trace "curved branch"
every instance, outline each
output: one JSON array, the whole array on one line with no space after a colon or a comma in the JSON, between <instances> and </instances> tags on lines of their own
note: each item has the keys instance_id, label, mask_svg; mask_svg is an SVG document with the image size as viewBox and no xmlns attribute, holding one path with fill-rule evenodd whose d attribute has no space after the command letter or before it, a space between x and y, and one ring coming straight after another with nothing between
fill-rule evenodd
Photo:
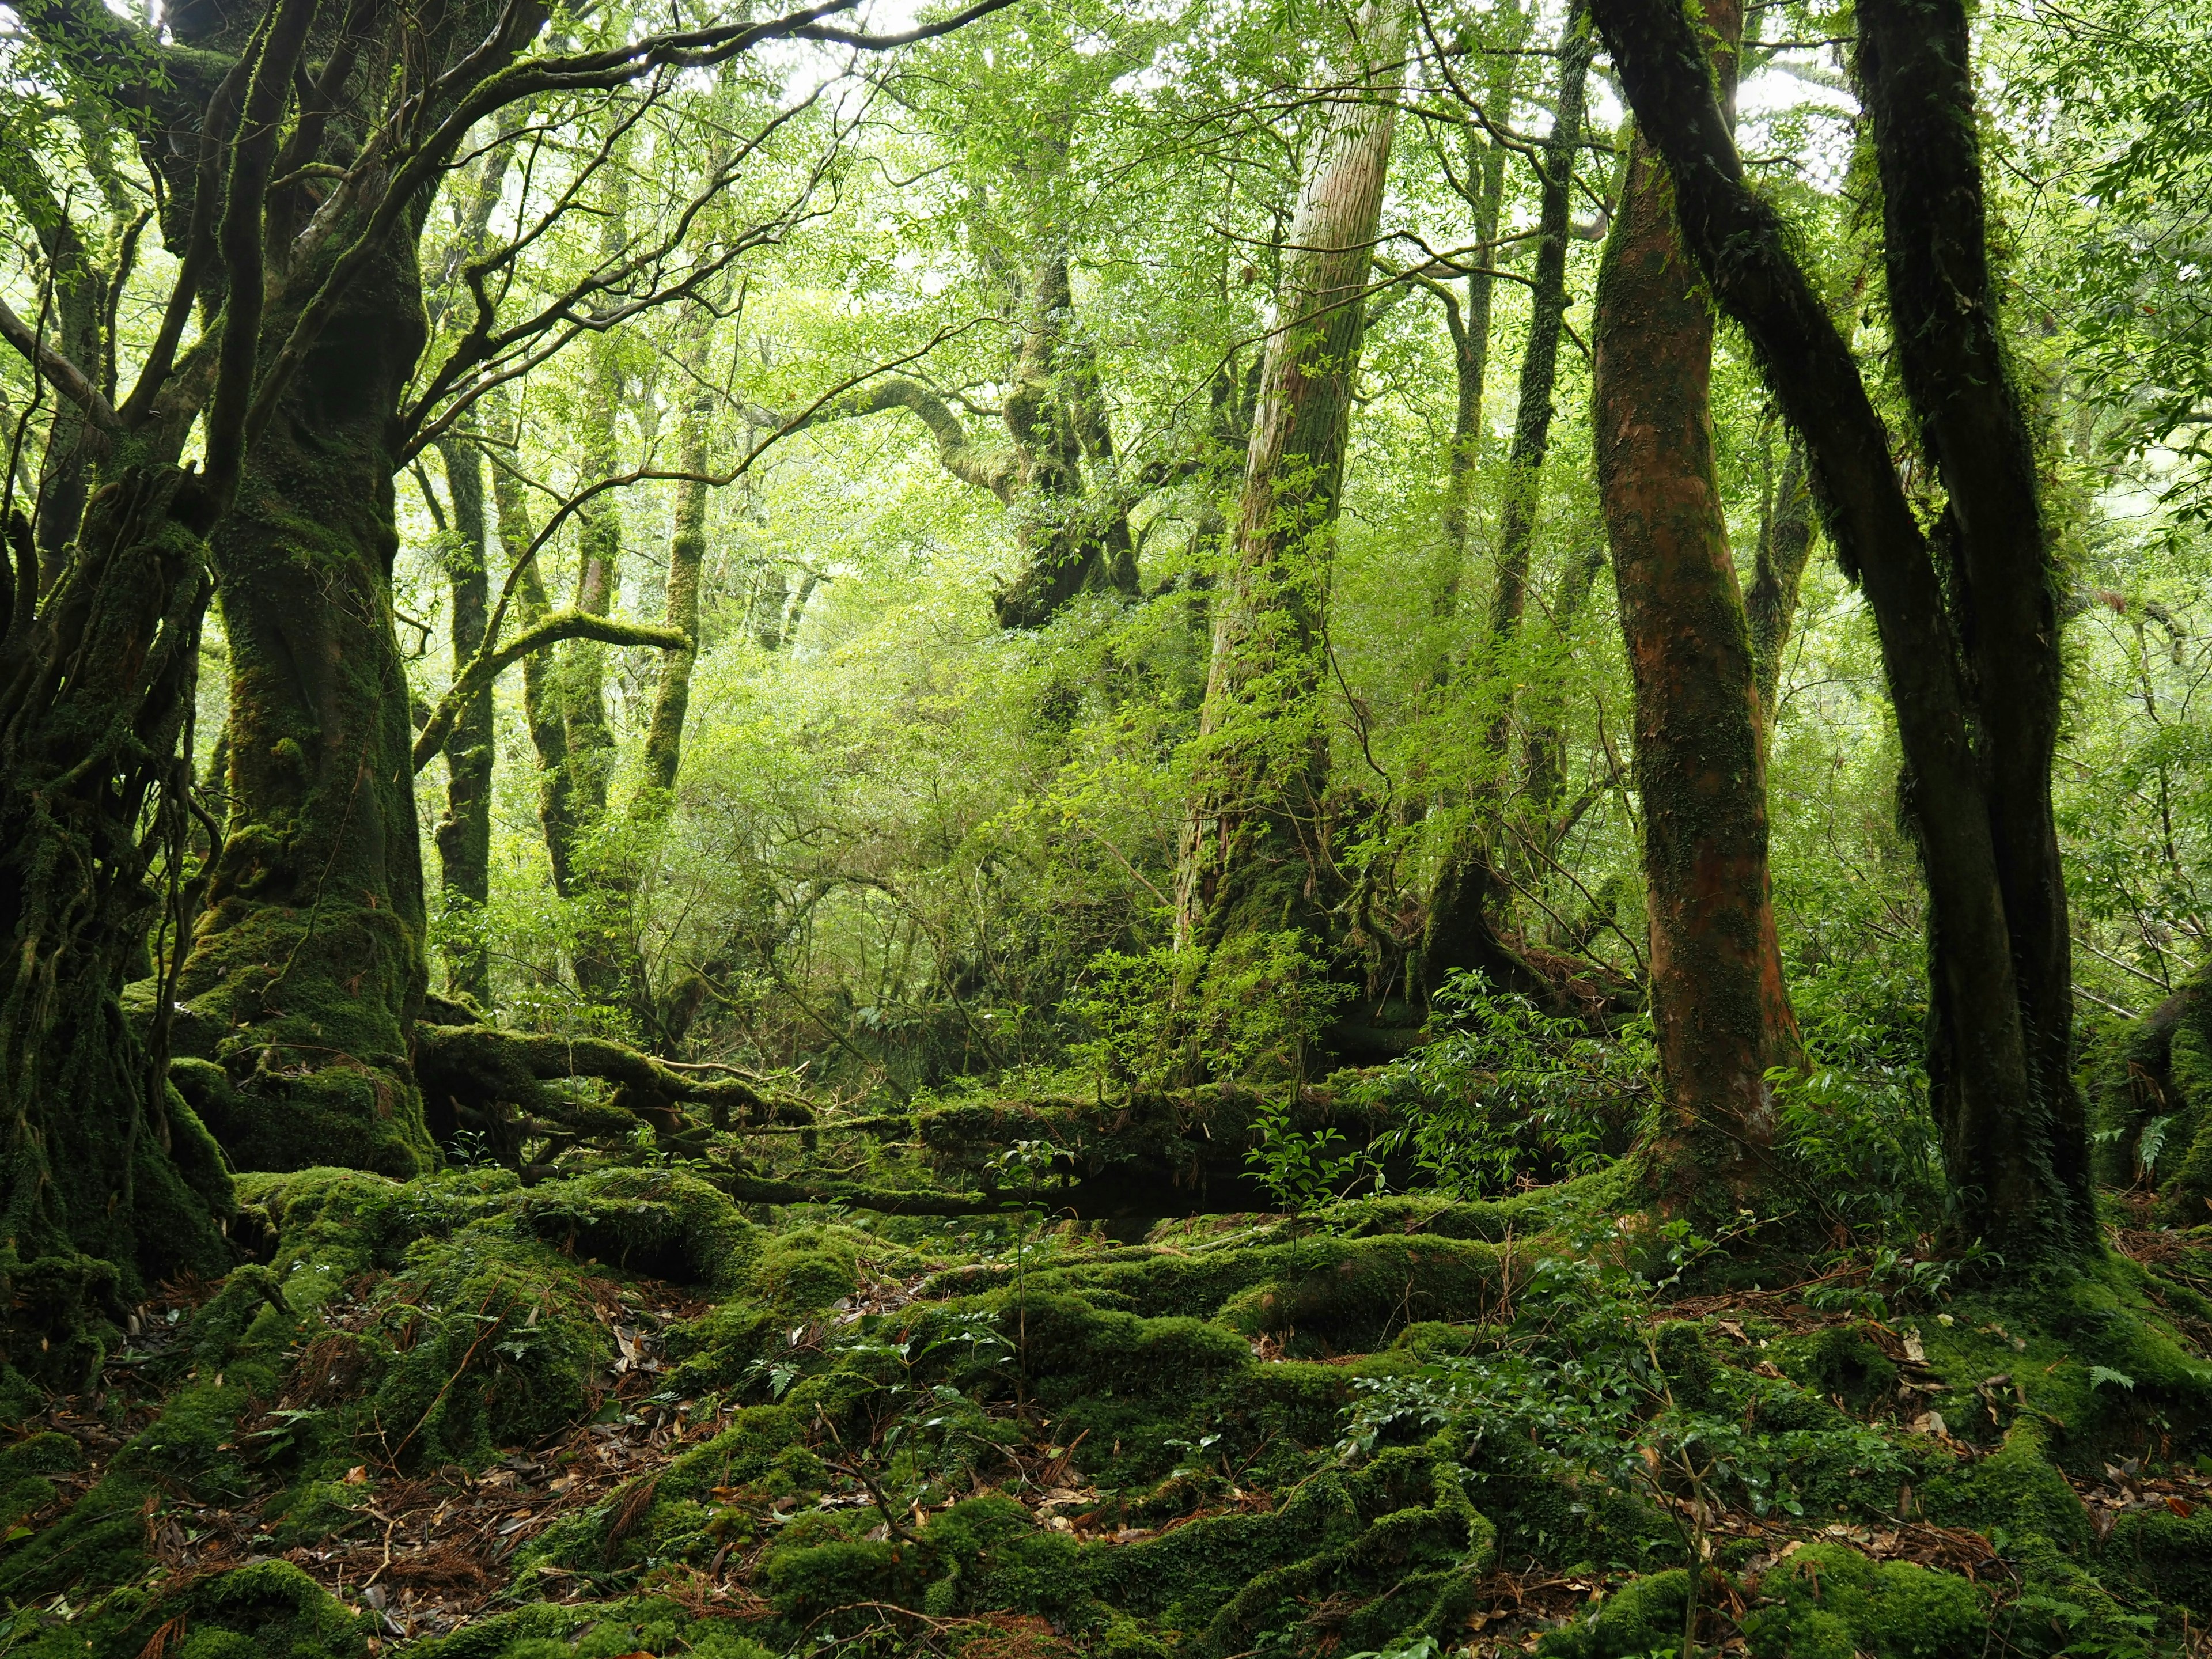
<instances>
[{"instance_id":1,"label":"curved branch","mask_svg":"<svg viewBox=\"0 0 2212 1659\"><path fill-rule=\"evenodd\" d=\"M975 448L960 420L944 398L916 380L892 376L868 384L835 399L787 426L793 431L836 420L860 418L894 409L905 409L921 420L935 440L939 461L945 470L962 481L988 490L1003 501L1011 502L1018 485L1018 462L1012 451L985 454Z\"/></svg>"},{"instance_id":2,"label":"curved branch","mask_svg":"<svg viewBox=\"0 0 2212 1659\"><path fill-rule=\"evenodd\" d=\"M85 374L62 352L38 336L37 331L0 300L0 337L18 350L63 395L79 406L94 425L108 433L119 432L122 425L114 410Z\"/></svg>"},{"instance_id":3,"label":"curved branch","mask_svg":"<svg viewBox=\"0 0 2212 1659\"><path fill-rule=\"evenodd\" d=\"M489 639L436 706L417 738L412 754L413 770L418 772L440 752L466 702L518 660L537 650L567 640L586 639L604 644L679 650L690 648L690 639L678 629L623 621L572 608L552 613L501 647L495 648Z\"/></svg>"}]
</instances>

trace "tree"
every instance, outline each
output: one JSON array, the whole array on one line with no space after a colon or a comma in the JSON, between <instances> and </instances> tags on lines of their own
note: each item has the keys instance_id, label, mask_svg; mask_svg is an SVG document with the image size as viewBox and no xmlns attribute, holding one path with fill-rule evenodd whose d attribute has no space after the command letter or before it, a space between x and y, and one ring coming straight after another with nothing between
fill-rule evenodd
<instances>
[{"instance_id":1,"label":"tree","mask_svg":"<svg viewBox=\"0 0 2212 1659\"><path fill-rule=\"evenodd\" d=\"M1268 335L1233 545L1214 610L1212 641L1192 802L1176 873L1177 939L1206 949L1238 934L1303 926L1319 934L1325 902L1321 807L1328 771L1326 734L1317 718L1325 653L1329 559L1363 330L1366 289L1395 130L1405 15L1395 0L1363 7L1347 44L1356 66L1318 143L1288 232L1275 325Z\"/></svg>"},{"instance_id":2,"label":"tree","mask_svg":"<svg viewBox=\"0 0 2212 1659\"><path fill-rule=\"evenodd\" d=\"M1826 531L1874 611L1907 772L1902 786L1928 884L1932 1016L1929 1070L1960 1239L1983 1239L2013 1260L2096 1248L2084 1107L2072 1075L2071 960L2065 887L2050 796L2060 688L2059 623L2033 445L2007 357L1990 266L1966 13L1951 0L1876 0L1858 8L1856 56L1882 190L1882 252L1899 365L1920 440L1946 497L1932 532L1924 532L1892 462L1892 443L1850 352L1796 260L1778 214L1748 187L1696 33L1673 0L1601 0L1596 14L1640 128L1668 163L1681 234L1722 307L1744 328L1785 416L1803 435Z\"/></svg>"},{"instance_id":3,"label":"tree","mask_svg":"<svg viewBox=\"0 0 2212 1659\"><path fill-rule=\"evenodd\" d=\"M1714 454L1710 400L1714 322L1675 228L1665 165L1638 131L1598 284L1593 404L1596 467L1635 700L1634 750L1650 922L1650 999L1668 1121L1654 1154L1663 1200L1679 1207L1706 1202L1715 1182L1734 1205L1750 1200L1767 1181L1778 1121L1768 1073L1802 1064L1780 956L1770 885L1762 672L1777 657L1782 578L1762 544L1768 650L1756 650L1738 586ZM1740 6L1718 4L1704 15L1719 94L1732 103L1743 16Z\"/></svg>"},{"instance_id":4,"label":"tree","mask_svg":"<svg viewBox=\"0 0 2212 1659\"><path fill-rule=\"evenodd\" d=\"M312 0L228 15L191 5L164 15L161 35L97 7L57 0L18 15L88 96L120 86L148 167L163 179L164 233L182 265L128 398L115 404L93 374L8 310L0 331L100 433L107 452L70 562L40 599L34 550L14 535L0 788L0 929L12 943L0 973L0 1084L9 1114L4 1194L14 1329L39 1334L56 1376L96 1358L99 1328L149 1275L211 1261L228 1187L204 1135L167 1086L167 1050L182 1002L200 1053L195 1101L237 1164L281 1167L337 1161L406 1174L433 1158L409 1056L427 975L406 688L392 620L393 473L472 402L444 394L495 356L486 319L434 375L429 398L405 402L423 331L417 240L428 200L477 124L526 98L599 91L743 54L766 39L814 39L872 49L956 26L990 3L900 37L870 36L828 21L842 6L630 39L595 52L532 49L541 16L529 8L417 15L377 3L326 16ZM189 729L200 620L211 593L221 603L231 663L230 819L209 869L181 867L190 786ZM160 964L143 1038L124 1018L119 990L144 952L156 867L173 907L191 881L207 898L186 958ZM181 463L196 419L204 429L204 464ZM543 337L562 312L504 343Z\"/></svg>"},{"instance_id":5,"label":"tree","mask_svg":"<svg viewBox=\"0 0 2212 1659\"><path fill-rule=\"evenodd\" d=\"M1514 432L1507 461L1489 626L1484 647L1493 666L1510 648L1524 617L1544 465L1549 450L1560 340L1570 301L1566 280L1575 158L1583 143L1583 113L1589 64L1596 48L1585 5L1571 5L1561 35L1559 77L1552 129L1544 145L1531 314L1520 373ZM1474 969L1498 986L1543 991L1541 981L1498 934L1491 914L1499 885L1493 850L1510 732L1509 708L1501 705L1486 724L1474 796L1443 857L1430 896L1421 953L1422 975L1432 989L1454 971Z\"/></svg>"}]
</instances>

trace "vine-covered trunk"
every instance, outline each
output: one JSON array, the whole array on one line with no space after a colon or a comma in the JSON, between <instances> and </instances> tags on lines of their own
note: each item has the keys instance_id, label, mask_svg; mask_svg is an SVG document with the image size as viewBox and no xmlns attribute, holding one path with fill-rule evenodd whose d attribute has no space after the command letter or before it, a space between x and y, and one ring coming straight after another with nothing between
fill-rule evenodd
<instances>
[{"instance_id":1,"label":"vine-covered trunk","mask_svg":"<svg viewBox=\"0 0 2212 1659\"><path fill-rule=\"evenodd\" d=\"M1650 992L1667 1116L1653 1155L1662 1202L1679 1206L1705 1202L1717 1182L1732 1208L1762 1186L1778 1125L1769 1070L1799 1064L1799 1041L1783 976L1770 885L1764 732L1754 653L1735 572L1715 465L1710 394L1714 332L1711 311L1676 231L1665 167L1640 135L1632 147L1624 196L1609 235L1598 292L1593 406L1597 477L1634 692L1634 746L1649 920ZM1717 0L1703 13L1722 85L1732 88L1743 13L1734 0Z\"/></svg>"},{"instance_id":2,"label":"vine-covered trunk","mask_svg":"<svg viewBox=\"0 0 2212 1659\"><path fill-rule=\"evenodd\" d=\"M489 851L495 744L493 688L489 683L466 702L444 747L448 769L447 810L434 831L441 866L443 910L453 942L447 947L448 990L489 1006L489 961L481 937L481 915L489 899ZM445 555L452 599L450 640L453 672L458 678L482 645L489 610L488 538L481 454L472 441L464 438L440 443L453 516Z\"/></svg>"},{"instance_id":3,"label":"vine-covered trunk","mask_svg":"<svg viewBox=\"0 0 2212 1659\"><path fill-rule=\"evenodd\" d=\"M1582 0L1570 6L1561 43L1561 65L1553 125L1545 144L1530 322L1519 378L1519 399L1508 461L1491 619L1485 647L1495 669L1512 646L1524 611L1542 471L1548 448L1559 343L1568 305L1565 270L1571 221L1572 166L1581 143L1588 72L1595 46ZM1516 953L1498 937L1490 914L1500 885L1492 843L1500 803L1510 728L1509 711L1503 702L1487 721L1478 751L1478 775L1431 892L1421 952L1421 977L1432 989L1454 971L1477 970L1495 986L1535 991L1540 984ZM1482 687L1486 696L1498 696L1495 684Z\"/></svg>"},{"instance_id":4,"label":"vine-covered trunk","mask_svg":"<svg viewBox=\"0 0 2212 1659\"><path fill-rule=\"evenodd\" d=\"M1929 1077L1954 1204L1950 1230L1961 1241L1982 1239L2013 1261L2096 1248L2085 1111L2070 1071L2071 985L2066 900L2049 800L2061 681L2051 550L2041 513L2033 446L1999 335L2000 300L1989 269L1966 15L1959 0L1875 0L1859 8L1859 69L1883 185L1885 265L1901 378L1948 501L1931 542L1899 481L1892 442L1850 349L1794 255L1777 212L1749 189L1692 28L1673 0L1600 0L1599 15L1639 125L1667 161L1683 237L1723 306L1745 328L1788 419L1805 437L1816 498L1844 569L1860 579L1876 623L1906 765L1905 799L1929 884L1932 1019Z\"/></svg>"},{"instance_id":5,"label":"vine-covered trunk","mask_svg":"<svg viewBox=\"0 0 2212 1659\"><path fill-rule=\"evenodd\" d=\"M289 389L276 418L249 456L236 500L209 538L230 661L229 786L234 810L180 985L236 1088L221 1098L216 1133L239 1168L281 1170L331 1163L406 1176L434 1159L410 1066L409 1028L426 988L425 914L405 678L393 622L390 572L398 548L389 424L423 340L422 313L412 240L404 238L362 278Z\"/></svg>"},{"instance_id":6,"label":"vine-covered trunk","mask_svg":"<svg viewBox=\"0 0 2212 1659\"><path fill-rule=\"evenodd\" d=\"M186 1269L213 1276L231 1265L220 1221L235 1209L221 1157L206 1131L166 1081L166 1020L129 1021L118 994L143 954L149 928L180 885L188 763L177 753L192 702L208 572L191 478L170 464L125 455L112 466L70 566L35 612L40 558L30 524L19 515L7 527L5 647L0 657L0 1363L65 1388L82 1386L100 1360L100 1322L118 1322L152 1284Z\"/></svg>"}]
</instances>

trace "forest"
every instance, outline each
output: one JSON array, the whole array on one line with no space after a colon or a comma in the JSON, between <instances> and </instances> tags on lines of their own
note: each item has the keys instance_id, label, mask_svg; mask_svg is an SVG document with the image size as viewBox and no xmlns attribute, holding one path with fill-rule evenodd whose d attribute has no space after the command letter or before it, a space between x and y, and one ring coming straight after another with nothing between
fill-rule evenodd
<instances>
[{"instance_id":1,"label":"forest","mask_svg":"<svg viewBox=\"0 0 2212 1659\"><path fill-rule=\"evenodd\" d=\"M0 1659L1719 1659L2212 1655L2212 13L2154 0L0 0Z\"/></svg>"}]
</instances>

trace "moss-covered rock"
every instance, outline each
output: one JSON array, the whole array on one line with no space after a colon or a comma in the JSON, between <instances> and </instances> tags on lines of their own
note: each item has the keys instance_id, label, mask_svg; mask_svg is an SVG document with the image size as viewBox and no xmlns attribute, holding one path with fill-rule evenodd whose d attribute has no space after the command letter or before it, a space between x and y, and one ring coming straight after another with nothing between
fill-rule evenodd
<instances>
[{"instance_id":1,"label":"moss-covered rock","mask_svg":"<svg viewBox=\"0 0 2212 1659\"><path fill-rule=\"evenodd\" d=\"M1779 1605L1755 1609L1743 1623L1755 1659L1848 1659L1861 1652L1882 1659L1950 1659L1982 1651L1990 1639L1990 1602L1987 1591L1961 1577L1902 1561L1874 1562L1845 1547L1815 1544L1798 1551L1760 1580L1760 1594Z\"/></svg>"}]
</instances>

